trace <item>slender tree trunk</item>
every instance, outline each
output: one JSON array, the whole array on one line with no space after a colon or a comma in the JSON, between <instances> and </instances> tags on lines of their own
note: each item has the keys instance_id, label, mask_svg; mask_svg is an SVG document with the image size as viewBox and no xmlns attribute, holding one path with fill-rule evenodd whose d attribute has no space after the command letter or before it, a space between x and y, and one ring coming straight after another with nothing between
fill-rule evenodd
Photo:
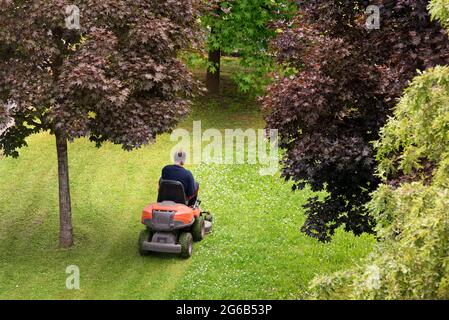
<instances>
[{"instance_id":1,"label":"slender tree trunk","mask_svg":"<svg viewBox=\"0 0 449 320\"><path fill-rule=\"evenodd\" d=\"M218 94L220 90L220 69L221 51L222 50L218 49L217 50L209 51L209 62L215 66L215 71L213 74L208 68L206 78L206 82L207 90L212 94Z\"/></svg>"},{"instance_id":2,"label":"slender tree trunk","mask_svg":"<svg viewBox=\"0 0 449 320\"><path fill-rule=\"evenodd\" d=\"M60 219L60 232L59 243L61 247L66 248L73 246L73 232L71 212L71 204L69 182L68 151L67 153L67 139L57 129L55 133L56 138L56 142L58 162L59 197Z\"/></svg>"}]
</instances>

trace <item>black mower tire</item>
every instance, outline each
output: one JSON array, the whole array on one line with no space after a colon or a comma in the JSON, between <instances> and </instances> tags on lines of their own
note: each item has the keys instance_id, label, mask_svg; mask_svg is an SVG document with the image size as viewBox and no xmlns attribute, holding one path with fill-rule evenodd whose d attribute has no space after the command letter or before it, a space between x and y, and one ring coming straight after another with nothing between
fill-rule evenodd
<instances>
[{"instance_id":1,"label":"black mower tire","mask_svg":"<svg viewBox=\"0 0 449 320\"><path fill-rule=\"evenodd\" d=\"M138 246L138 250L140 255L142 256L146 256L150 254L150 252L146 250L143 249L143 245L144 241L149 241L150 237L150 233L148 229L144 230L142 230L139 235Z\"/></svg>"},{"instance_id":2,"label":"black mower tire","mask_svg":"<svg viewBox=\"0 0 449 320\"><path fill-rule=\"evenodd\" d=\"M192 232L193 240L196 241L200 241L204 239L205 235L205 221L203 216L200 216L196 217L193 225L192 226Z\"/></svg>"},{"instance_id":3,"label":"black mower tire","mask_svg":"<svg viewBox=\"0 0 449 320\"><path fill-rule=\"evenodd\" d=\"M205 221L208 221L212 223L213 221L213 216L210 212L206 211L203 211L202 214L203 218L204 216Z\"/></svg>"},{"instance_id":4,"label":"black mower tire","mask_svg":"<svg viewBox=\"0 0 449 320\"><path fill-rule=\"evenodd\" d=\"M179 242L181 246L181 251L180 256L185 259L190 258L192 254L193 248L193 238L191 233L188 232L184 232L180 234L179 238Z\"/></svg>"}]
</instances>

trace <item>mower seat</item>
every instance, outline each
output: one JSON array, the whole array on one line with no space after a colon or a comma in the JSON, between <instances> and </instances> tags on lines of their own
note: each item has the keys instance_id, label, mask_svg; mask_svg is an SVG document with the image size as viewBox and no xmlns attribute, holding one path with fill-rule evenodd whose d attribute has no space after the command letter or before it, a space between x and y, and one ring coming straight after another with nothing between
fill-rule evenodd
<instances>
[{"instance_id":1,"label":"mower seat","mask_svg":"<svg viewBox=\"0 0 449 320\"><path fill-rule=\"evenodd\" d=\"M181 204L188 205L188 201L184 191L184 187L182 183L178 181L166 180L159 180L159 189L157 202L160 203L166 201L172 201L176 203Z\"/></svg>"}]
</instances>

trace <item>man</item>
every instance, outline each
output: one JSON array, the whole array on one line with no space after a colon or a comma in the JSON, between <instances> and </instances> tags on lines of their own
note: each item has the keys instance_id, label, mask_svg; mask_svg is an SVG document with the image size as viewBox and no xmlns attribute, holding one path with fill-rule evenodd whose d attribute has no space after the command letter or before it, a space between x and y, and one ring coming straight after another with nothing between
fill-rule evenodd
<instances>
[{"instance_id":1,"label":"man","mask_svg":"<svg viewBox=\"0 0 449 320\"><path fill-rule=\"evenodd\" d=\"M161 180L167 180L178 181L183 184L185 193L188 200L188 205L192 206L196 203L199 188L199 184L195 180L191 172L183 167L186 161L186 152L182 151L179 151L174 153L174 164L165 166L162 171Z\"/></svg>"}]
</instances>

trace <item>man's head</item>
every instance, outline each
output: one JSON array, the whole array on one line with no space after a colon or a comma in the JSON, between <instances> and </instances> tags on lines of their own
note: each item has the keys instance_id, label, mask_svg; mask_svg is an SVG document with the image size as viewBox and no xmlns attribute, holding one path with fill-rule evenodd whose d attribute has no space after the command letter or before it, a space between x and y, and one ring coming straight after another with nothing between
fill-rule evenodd
<instances>
[{"instance_id":1,"label":"man's head","mask_svg":"<svg viewBox=\"0 0 449 320\"><path fill-rule=\"evenodd\" d=\"M177 165L183 166L185 164L186 160L186 153L187 152L180 150L174 153L174 163Z\"/></svg>"}]
</instances>

